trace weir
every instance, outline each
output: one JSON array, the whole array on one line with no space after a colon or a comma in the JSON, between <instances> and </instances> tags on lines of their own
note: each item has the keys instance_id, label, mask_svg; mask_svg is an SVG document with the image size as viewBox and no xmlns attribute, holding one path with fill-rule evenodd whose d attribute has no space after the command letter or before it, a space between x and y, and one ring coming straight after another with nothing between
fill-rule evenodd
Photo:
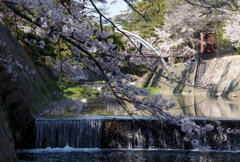
<instances>
[{"instance_id":1,"label":"weir","mask_svg":"<svg viewBox=\"0 0 240 162\"><path fill-rule=\"evenodd\" d=\"M188 150L195 149L204 148L212 150L228 150L235 151L240 149L240 133L232 130L235 128L235 130L240 128L240 121L236 120L222 120L192 119L203 126L210 123L214 126L214 130L204 134L199 134L197 138L197 146L192 145L191 141L186 141L183 139L185 135L181 130L181 128L159 120L147 118L137 118L137 120L133 120L129 117L101 117L87 118L74 118L42 119L36 119L35 124L36 148L45 148L49 147L54 148L61 148L68 146L75 148L100 148L123 149L184 149Z\"/></svg>"},{"instance_id":2,"label":"weir","mask_svg":"<svg viewBox=\"0 0 240 162\"><path fill-rule=\"evenodd\" d=\"M101 121L99 120L84 120L62 119L37 119L35 123L36 141L36 148L40 148L53 147L51 148L59 147L61 148L66 146L67 144L71 147L78 148L92 148L97 147L97 149L100 145L101 127Z\"/></svg>"}]
</instances>

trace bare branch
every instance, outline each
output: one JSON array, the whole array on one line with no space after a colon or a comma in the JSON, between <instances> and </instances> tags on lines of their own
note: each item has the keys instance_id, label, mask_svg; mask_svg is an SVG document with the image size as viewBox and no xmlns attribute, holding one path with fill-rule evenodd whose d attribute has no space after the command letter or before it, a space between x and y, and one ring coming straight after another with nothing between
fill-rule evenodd
<instances>
[{"instance_id":1,"label":"bare branch","mask_svg":"<svg viewBox=\"0 0 240 162\"><path fill-rule=\"evenodd\" d=\"M134 46L143 57L145 57L141 51L131 39L128 35L116 26L112 21L102 14L95 4L92 0L90 0L91 3L100 16L101 16L105 19L112 25L113 25L114 29L115 28L121 33L128 38L128 39Z\"/></svg>"},{"instance_id":2,"label":"bare branch","mask_svg":"<svg viewBox=\"0 0 240 162\"><path fill-rule=\"evenodd\" d=\"M144 15L137 10L136 9L129 1L130 0L123 0L129 7L139 15L147 22L150 21L144 16L146 15Z\"/></svg>"}]
</instances>

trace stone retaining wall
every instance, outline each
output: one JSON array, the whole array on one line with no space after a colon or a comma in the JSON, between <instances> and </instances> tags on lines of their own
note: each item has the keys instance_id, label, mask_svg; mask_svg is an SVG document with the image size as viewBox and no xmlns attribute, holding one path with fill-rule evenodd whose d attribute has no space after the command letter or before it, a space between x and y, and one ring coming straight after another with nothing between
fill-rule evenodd
<instances>
[{"instance_id":1,"label":"stone retaining wall","mask_svg":"<svg viewBox=\"0 0 240 162\"><path fill-rule=\"evenodd\" d=\"M189 94L191 93L200 94L204 93L205 94L209 93L214 96L235 96L240 95L240 55L233 55L231 56L227 56L206 60L202 60L193 63L188 66L185 66L184 63L172 64L171 66L167 66L168 73L174 73L177 77L180 76L179 78L173 78L172 82L160 76L163 74L152 75L148 73L144 77L136 78L137 86L144 86L147 80L149 82L148 86L152 86L159 87L162 93L172 93ZM161 70L157 70L157 72L161 72Z\"/></svg>"}]
</instances>

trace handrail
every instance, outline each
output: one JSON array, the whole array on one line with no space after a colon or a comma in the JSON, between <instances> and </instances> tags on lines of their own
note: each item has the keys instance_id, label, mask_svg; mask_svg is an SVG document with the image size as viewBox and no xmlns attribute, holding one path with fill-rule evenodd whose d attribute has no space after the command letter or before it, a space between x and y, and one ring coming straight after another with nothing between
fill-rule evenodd
<instances>
[{"instance_id":1,"label":"handrail","mask_svg":"<svg viewBox=\"0 0 240 162\"><path fill-rule=\"evenodd\" d=\"M131 37L134 38L141 43L146 47L149 49L153 50L153 52L159 56L164 64L167 65L168 65L162 56L162 54L161 54L149 43L140 37L135 34L132 33L123 29L120 29L122 32ZM120 31L116 30L116 32L121 33Z\"/></svg>"}]
</instances>

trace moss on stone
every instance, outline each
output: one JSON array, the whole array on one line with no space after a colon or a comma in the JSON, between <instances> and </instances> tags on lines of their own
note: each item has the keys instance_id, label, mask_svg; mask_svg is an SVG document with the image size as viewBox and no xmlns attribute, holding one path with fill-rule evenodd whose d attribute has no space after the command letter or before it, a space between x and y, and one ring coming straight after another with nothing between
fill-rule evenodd
<instances>
[{"instance_id":1,"label":"moss on stone","mask_svg":"<svg viewBox=\"0 0 240 162\"><path fill-rule=\"evenodd\" d=\"M100 91L95 89L86 88L82 87L70 87L63 90L64 93L82 93L91 94L95 94L100 93Z\"/></svg>"}]
</instances>

